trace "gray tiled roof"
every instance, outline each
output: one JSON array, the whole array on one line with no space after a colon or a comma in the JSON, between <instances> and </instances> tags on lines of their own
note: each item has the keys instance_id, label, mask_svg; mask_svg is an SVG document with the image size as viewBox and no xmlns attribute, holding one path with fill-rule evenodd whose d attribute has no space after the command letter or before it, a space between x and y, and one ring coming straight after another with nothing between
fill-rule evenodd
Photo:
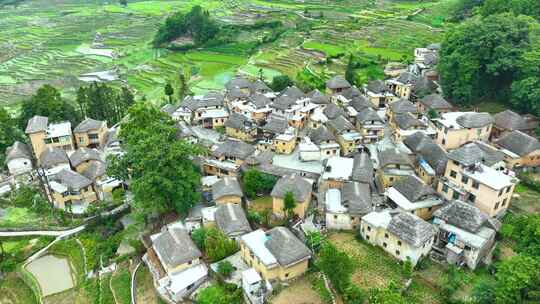
<instances>
[{"instance_id":1,"label":"gray tiled roof","mask_svg":"<svg viewBox=\"0 0 540 304\"><path fill-rule=\"evenodd\" d=\"M219 229L229 236L234 235L241 235L252 231L244 211L242 207L238 204L223 204L218 207L214 215L216 224Z\"/></svg>"},{"instance_id":2,"label":"gray tiled roof","mask_svg":"<svg viewBox=\"0 0 540 304\"><path fill-rule=\"evenodd\" d=\"M99 161L91 161L88 166L81 174L87 178L93 181L102 176L105 175L107 167L106 163Z\"/></svg>"},{"instance_id":3,"label":"gray tiled roof","mask_svg":"<svg viewBox=\"0 0 540 304\"><path fill-rule=\"evenodd\" d=\"M457 118L456 121L458 124L465 128L479 128L484 127L494 122L493 117L488 113L465 113Z\"/></svg>"},{"instance_id":4,"label":"gray tiled roof","mask_svg":"<svg viewBox=\"0 0 540 304\"><path fill-rule=\"evenodd\" d=\"M410 72L403 72L395 80L403 84L414 84L419 78L418 76Z\"/></svg>"},{"instance_id":5,"label":"gray tiled roof","mask_svg":"<svg viewBox=\"0 0 540 304\"><path fill-rule=\"evenodd\" d=\"M252 95L250 98L251 103L258 109L263 108L267 105L271 104L271 100L267 97L265 95L259 94L254 94L256 95Z\"/></svg>"},{"instance_id":6,"label":"gray tiled roof","mask_svg":"<svg viewBox=\"0 0 540 304\"><path fill-rule=\"evenodd\" d=\"M243 193L240 185L236 177L224 177L212 185L212 196L214 200L218 199L225 196L238 196L242 197Z\"/></svg>"},{"instance_id":7,"label":"gray tiled roof","mask_svg":"<svg viewBox=\"0 0 540 304\"><path fill-rule=\"evenodd\" d=\"M253 83L249 80L246 78L241 77L237 77L232 79L225 84L225 88L230 91L231 90L234 88L245 89L251 89L253 85Z\"/></svg>"},{"instance_id":8,"label":"gray tiled roof","mask_svg":"<svg viewBox=\"0 0 540 304\"><path fill-rule=\"evenodd\" d=\"M86 161L93 160L98 161L102 161L102 159L99 151L95 149L85 148L86 147L81 147L74 151L69 157L72 166L75 167Z\"/></svg>"},{"instance_id":9,"label":"gray tiled roof","mask_svg":"<svg viewBox=\"0 0 540 304\"><path fill-rule=\"evenodd\" d=\"M158 254L161 260L168 268L172 268L201 257L201 253L194 243L185 229L179 228L171 228L169 227L164 231L154 240L153 245L154 249Z\"/></svg>"},{"instance_id":10,"label":"gray tiled roof","mask_svg":"<svg viewBox=\"0 0 540 304\"><path fill-rule=\"evenodd\" d=\"M434 237L437 231L432 225L415 215L405 212L401 212L393 216L388 227L388 231L395 235L400 239L405 242L416 247L420 247L421 246Z\"/></svg>"},{"instance_id":11,"label":"gray tiled roof","mask_svg":"<svg viewBox=\"0 0 540 304\"><path fill-rule=\"evenodd\" d=\"M228 119L225 123L225 127L234 128L232 129L241 130L248 130L253 128L254 126L251 120L250 120L245 116L241 114L232 111Z\"/></svg>"},{"instance_id":12,"label":"gray tiled roof","mask_svg":"<svg viewBox=\"0 0 540 304\"><path fill-rule=\"evenodd\" d=\"M359 153L354 155L354 158L352 174L352 180L360 182L369 184L373 183L374 177L374 172L373 163L371 159L367 153Z\"/></svg>"},{"instance_id":13,"label":"gray tiled roof","mask_svg":"<svg viewBox=\"0 0 540 304\"><path fill-rule=\"evenodd\" d=\"M328 96L318 90L314 90L307 95L310 99L312 103L317 104L329 104L330 102L330 100Z\"/></svg>"},{"instance_id":14,"label":"gray tiled roof","mask_svg":"<svg viewBox=\"0 0 540 304\"><path fill-rule=\"evenodd\" d=\"M271 193L272 197L284 198L287 192L292 192L296 201L301 202L305 201L311 194L312 190L312 185L306 180L302 177L296 174L292 174L280 178L275 185Z\"/></svg>"},{"instance_id":15,"label":"gray tiled roof","mask_svg":"<svg viewBox=\"0 0 540 304\"><path fill-rule=\"evenodd\" d=\"M275 101L271 104L271 107L281 110L285 110L290 108L291 107L296 103L296 99L292 97L283 95L280 95L282 96L277 97Z\"/></svg>"},{"instance_id":16,"label":"gray tiled roof","mask_svg":"<svg viewBox=\"0 0 540 304\"><path fill-rule=\"evenodd\" d=\"M434 212L434 217L439 218L450 224L461 228L471 232L475 232L488 220L488 216L481 211L481 210L474 206L461 201L452 201Z\"/></svg>"},{"instance_id":17,"label":"gray tiled roof","mask_svg":"<svg viewBox=\"0 0 540 304\"><path fill-rule=\"evenodd\" d=\"M411 161L408 156L407 154L401 152L397 149L393 148L395 149L387 149L379 152L378 154L380 167L383 168L388 165L391 164L408 165L412 165Z\"/></svg>"},{"instance_id":18,"label":"gray tiled roof","mask_svg":"<svg viewBox=\"0 0 540 304\"><path fill-rule=\"evenodd\" d=\"M252 86L252 90L263 93L270 92L272 91L265 82L262 81L258 79L258 80L254 81Z\"/></svg>"},{"instance_id":19,"label":"gray tiled roof","mask_svg":"<svg viewBox=\"0 0 540 304\"><path fill-rule=\"evenodd\" d=\"M349 88L351 87L351 84L342 76L338 76L335 76L326 82L326 87L330 89Z\"/></svg>"},{"instance_id":20,"label":"gray tiled roof","mask_svg":"<svg viewBox=\"0 0 540 304\"><path fill-rule=\"evenodd\" d=\"M82 133L94 130L98 130L105 123L102 121L100 121L89 118L87 118L81 122L74 130L74 133Z\"/></svg>"},{"instance_id":21,"label":"gray tiled roof","mask_svg":"<svg viewBox=\"0 0 540 304\"><path fill-rule=\"evenodd\" d=\"M369 82L367 86L367 90L374 93L382 93L387 91L388 89L385 82L381 80L373 80Z\"/></svg>"},{"instance_id":22,"label":"gray tiled roof","mask_svg":"<svg viewBox=\"0 0 540 304\"><path fill-rule=\"evenodd\" d=\"M442 96L439 94L430 94L420 99L419 102L426 106L428 108L430 108L436 110L441 110L452 109L452 105Z\"/></svg>"},{"instance_id":23,"label":"gray tiled roof","mask_svg":"<svg viewBox=\"0 0 540 304\"><path fill-rule=\"evenodd\" d=\"M357 87L354 86L344 90L340 93L338 94L350 100L354 99L355 98L362 97L362 93L361 92Z\"/></svg>"},{"instance_id":24,"label":"gray tiled roof","mask_svg":"<svg viewBox=\"0 0 540 304\"><path fill-rule=\"evenodd\" d=\"M331 103L327 105L323 112L323 113L327 118L331 120L337 118L338 116L342 116L346 114L345 113L344 109L340 107L333 103Z\"/></svg>"},{"instance_id":25,"label":"gray tiled roof","mask_svg":"<svg viewBox=\"0 0 540 304\"><path fill-rule=\"evenodd\" d=\"M268 238L265 244L267 248L277 260L280 265L284 266L293 264L308 258L311 256L311 252L304 243L299 240L290 230L284 227L275 227L267 232Z\"/></svg>"},{"instance_id":26,"label":"gray tiled roof","mask_svg":"<svg viewBox=\"0 0 540 304\"><path fill-rule=\"evenodd\" d=\"M32 155L29 147L25 144L21 142L15 140L14 144L6 149L6 160L4 161L8 162L11 160L20 158L31 159Z\"/></svg>"},{"instance_id":27,"label":"gray tiled roof","mask_svg":"<svg viewBox=\"0 0 540 304\"><path fill-rule=\"evenodd\" d=\"M267 122L262 128L263 131L268 132L274 134L279 134L283 133L287 130L288 126L288 123L286 118L281 116L275 115L270 115L270 116L267 121Z\"/></svg>"},{"instance_id":28,"label":"gray tiled roof","mask_svg":"<svg viewBox=\"0 0 540 304\"><path fill-rule=\"evenodd\" d=\"M217 157L226 156L235 157L241 159L245 159L252 154L256 150L253 146L243 142L239 141L229 140L223 143L222 143L213 151L213 155Z\"/></svg>"},{"instance_id":29,"label":"gray tiled roof","mask_svg":"<svg viewBox=\"0 0 540 304\"><path fill-rule=\"evenodd\" d=\"M39 116L37 115L33 117L27 122L27 126L25 132L26 134L30 134L43 131L46 131L48 124L48 118L43 116Z\"/></svg>"},{"instance_id":30,"label":"gray tiled roof","mask_svg":"<svg viewBox=\"0 0 540 304\"><path fill-rule=\"evenodd\" d=\"M393 114L416 113L420 113L418 107L408 100L402 98L390 104L390 108Z\"/></svg>"},{"instance_id":31,"label":"gray tiled roof","mask_svg":"<svg viewBox=\"0 0 540 304\"><path fill-rule=\"evenodd\" d=\"M161 111L162 111L168 114L168 115L172 115L178 108L178 106L171 104L167 104L162 107L161 106ZM75 134L77 132L76 129L74 130Z\"/></svg>"},{"instance_id":32,"label":"gray tiled roof","mask_svg":"<svg viewBox=\"0 0 540 304\"><path fill-rule=\"evenodd\" d=\"M54 147L47 147L41 154L39 158L40 162L39 162L41 166L47 169L48 169L60 164L69 164L69 159L66 153L63 149Z\"/></svg>"},{"instance_id":33,"label":"gray tiled roof","mask_svg":"<svg viewBox=\"0 0 540 304\"><path fill-rule=\"evenodd\" d=\"M413 175L410 175L405 178L398 180L393 186L394 190L395 189L408 199L410 202L414 202L426 199L427 197L436 194L433 188L426 184L419 178Z\"/></svg>"},{"instance_id":34,"label":"gray tiled roof","mask_svg":"<svg viewBox=\"0 0 540 304\"><path fill-rule=\"evenodd\" d=\"M308 135L312 142L318 145L323 142L326 141L335 141L335 137L325 126L321 125L316 129L310 129L309 131L309 135Z\"/></svg>"},{"instance_id":35,"label":"gray tiled roof","mask_svg":"<svg viewBox=\"0 0 540 304\"><path fill-rule=\"evenodd\" d=\"M413 87L413 91L416 93L421 93L428 94L436 91L437 88L437 84L431 80L425 77L421 77L415 84Z\"/></svg>"},{"instance_id":36,"label":"gray tiled roof","mask_svg":"<svg viewBox=\"0 0 540 304\"><path fill-rule=\"evenodd\" d=\"M477 163L481 163L485 164L489 166L504 160L505 154L490 147L485 144L475 142L471 142L449 152L448 154L448 158L456 161L466 166L473 165Z\"/></svg>"},{"instance_id":37,"label":"gray tiled roof","mask_svg":"<svg viewBox=\"0 0 540 304\"><path fill-rule=\"evenodd\" d=\"M437 175L443 175L445 171L448 159L447 153L444 149L434 142L429 142L422 146L418 152L418 155L432 167Z\"/></svg>"},{"instance_id":38,"label":"gray tiled roof","mask_svg":"<svg viewBox=\"0 0 540 304\"><path fill-rule=\"evenodd\" d=\"M223 106L224 102L224 97L221 93L215 92L209 92L201 99L196 99L190 96L185 99L181 106L189 109L193 111L199 109L199 108L217 106Z\"/></svg>"},{"instance_id":39,"label":"gray tiled roof","mask_svg":"<svg viewBox=\"0 0 540 304\"><path fill-rule=\"evenodd\" d=\"M280 97L285 96L293 99L293 101L303 98L306 96L302 91L295 86L293 86L285 89L281 92Z\"/></svg>"},{"instance_id":40,"label":"gray tiled roof","mask_svg":"<svg viewBox=\"0 0 540 304\"><path fill-rule=\"evenodd\" d=\"M384 120L378 115L376 111L369 107L367 107L358 113L356 119L360 122L372 121L376 121L384 123Z\"/></svg>"},{"instance_id":41,"label":"gray tiled roof","mask_svg":"<svg viewBox=\"0 0 540 304\"><path fill-rule=\"evenodd\" d=\"M348 130L353 130L355 129L351 122L349 122L346 118L342 116L338 116L337 118L328 121L328 126L332 129L338 134L340 134Z\"/></svg>"},{"instance_id":42,"label":"gray tiled roof","mask_svg":"<svg viewBox=\"0 0 540 304\"><path fill-rule=\"evenodd\" d=\"M404 138L403 142L411 151L415 153L421 150L422 147L429 142L433 142L433 140L427 135L423 132L416 132Z\"/></svg>"},{"instance_id":43,"label":"gray tiled roof","mask_svg":"<svg viewBox=\"0 0 540 304\"><path fill-rule=\"evenodd\" d=\"M520 156L524 156L532 152L540 149L540 142L535 138L531 136L520 131L513 131L496 140L496 144L503 148L508 150Z\"/></svg>"},{"instance_id":44,"label":"gray tiled roof","mask_svg":"<svg viewBox=\"0 0 540 304\"><path fill-rule=\"evenodd\" d=\"M369 185L365 183L353 182L346 182L343 186L341 194L342 194L342 204L348 206L349 214L366 214L372 211L373 207L372 208L371 190Z\"/></svg>"},{"instance_id":45,"label":"gray tiled roof","mask_svg":"<svg viewBox=\"0 0 540 304\"><path fill-rule=\"evenodd\" d=\"M243 91L242 89L238 88L232 88L231 90L227 91L227 97L231 100L240 99L244 99L249 97L250 93L247 91Z\"/></svg>"},{"instance_id":46,"label":"gray tiled roof","mask_svg":"<svg viewBox=\"0 0 540 304\"><path fill-rule=\"evenodd\" d=\"M510 110L505 110L505 111L498 113L494 115L494 120L495 124L498 128L507 130L511 131L518 130L525 130L529 128L527 121L520 115Z\"/></svg>"},{"instance_id":47,"label":"gray tiled roof","mask_svg":"<svg viewBox=\"0 0 540 304\"><path fill-rule=\"evenodd\" d=\"M365 109L368 108L374 108L373 104L365 97L363 96L357 96L359 97L354 97L349 104L351 106L358 112L360 112Z\"/></svg>"},{"instance_id":48,"label":"gray tiled roof","mask_svg":"<svg viewBox=\"0 0 540 304\"><path fill-rule=\"evenodd\" d=\"M54 179L69 189L73 191L78 191L82 189L91 185L92 181L84 176L74 171L68 169L64 169L54 175Z\"/></svg>"},{"instance_id":49,"label":"gray tiled roof","mask_svg":"<svg viewBox=\"0 0 540 304\"><path fill-rule=\"evenodd\" d=\"M403 114L398 114L394 116L394 120L396 124L399 128L403 130L407 130L412 127L419 127L426 126L426 124L415 117L410 113L401 113Z\"/></svg>"}]
</instances>

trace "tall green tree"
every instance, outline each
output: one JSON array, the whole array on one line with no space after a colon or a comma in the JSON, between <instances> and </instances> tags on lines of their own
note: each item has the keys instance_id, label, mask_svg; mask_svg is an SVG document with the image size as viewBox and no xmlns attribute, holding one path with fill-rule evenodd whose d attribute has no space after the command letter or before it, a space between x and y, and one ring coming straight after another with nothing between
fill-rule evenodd
<instances>
[{"instance_id":1,"label":"tall green tree","mask_svg":"<svg viewBox=\"0 0 540 304\"><path fill-rule=\"evenodd\" d=\"M540 292L540 259L537 257L522 255L517 255L509 260L501 263L497 266L497 271L495 275L497 282L495 290L495 303L499 304L508 303L523 303L527 298L530 291Z\"/></svg>"},{"instance_id":2,"label":"tall green tree","mask_svg":"<svg viewBox=\"0 0 540 304\"><path fill-rule=\"evenodd\" d=\"M501 14L480 18L472 18L453 28L448 32L443 41L440 58L439 68L443 89L447 97L460 104L469 104L480 99L488 97L501 100L509 98L512 82L518 74L521 57L529 49L529 36L531 19L524 16L515 16L511 14Z\"/></svg>"},{"instance_id":3,"label":"tall green tree","mask_svg":"<svg viewBox=\"0 0 540 304\"><path fill-rule=\"evenodd\" d=\"M164 94L168 96L169 102L170 103L172 104L173 102L172 97L174 93L174 90L171 84L169 82L165 85L164 90Z\"/></svg>"},{"instance_id":4,"label":"tall green tree","mask_svg":"<svg viewBox=\"0 0 540 304\"><path fill-rule=\"evenodd\" d=\"M127 118L121 123L119 135L122 141L125 152L122 156L112 157L110 166L108 170L111 175L124 179L132 178L131 189L134 195L134 208L137 214L144 219L152 213L161 213L172 211L179 213L185 213L201 198L198 190L200 183L200 173L192 161L193 157L204 152L200 148L182 140L176 140L176 129L170 117L154 106L144 103L137 103L129 109Z\"/></svg>"},{"instance_id":5,"label":"tall green tree","mask_svg":"<svg viewBox=\"0 0 540 304\"><path fill-rule=\"evenodd\" d=\"M269 86L273 91L278 92L279 92L290 86L294 84L288 75L279 75L273 77L272 81Z\"/></svg>"},{"instance_id":6,"label":"tall green tree","mask_svg":"<svg viewBox=\"0 0 540 304\"><path fill-rule=\"evenodd\" d=\"M99 120L105 120L113 124L119 122L124 116L128 108L135 102L134 97L130 90L126 87L123 87L119 90L105 83L94 82L87 86L83 86L78 89L76 100L83 116Z\"/></svg>"},{"instance_id":7,"label":"tall green tree","mask_svg":"<svg viewBox=\"0 0 540 304\"><path fill-rule=\"evenodd\" d=\"M480 10L482 15L487 16L497 14L510 12L516 15L526 15L534 17L540 20L540 1L534 0L486 0Z\"/></svg>"},{"instance_id":8,"label":"tall green tree","mask_svg":"<svg viewBox=\"0 0 540 304\"><path fill-rule=\"evenodd\" d=\"M243 186L244 184L244 190L248 198L252 199L256 198L258 193L266 194L270 193L277 181L277 177L264 173L256 169L248 169L242 176Z\"/></svg>"},{"instance_id":9,"label":"tall green tree","mask_svg":"<svg viewBox=\"0 0 540 304\"><path fill-rule=\"evenodd\" d=\"M5 150L10 146L16 141L21 141L24 139L24 135L21 129L18 127L17 122L14 118L10 116L6 109L2 107L0 110L0 167L2 167L4 163L5 154Z\"/></svg>"},{"instance_id":10,"label":"tall green tree","mask_svg":"<svg viewBox=\"0 0 540 304\"><path fill-rule=\"evenodd\" d=\"M38 89L34 95L28 99L23 101L19 118L19 124L22 129L26 128L27 121L35 115L47 116L51 122L70 121L74 126L80 121L80 117L75 108L69 102L62 98L60 93L57 89L50 85L46 84Z\"/></svg>"},{"instance_id":11,"label":"tall green tree","mask_svg":"<svg viewBox=\"0 0 540 304\"><path fill-rule=\"evenodd\" d=\"M297 204L296 203L294 196L295 195L291 192L289 191L285 193L284 200L284 210L287 215L289 218L294 216L294 208L295 210Z\"/></svg>"},{"instance_id":12,"label":"tall green tree","mask_svg":"<svg viewBox=\"0 0 540 304\"><path fill-rule=\"evenodd\" d=\"M355 266L352 259L344 252L338 250L335 246L328 242L325 242L321 248L315 265L327 276L338 293L344 294L351 283L351 277L354 271Z\"/></svg>"}]
</instances>

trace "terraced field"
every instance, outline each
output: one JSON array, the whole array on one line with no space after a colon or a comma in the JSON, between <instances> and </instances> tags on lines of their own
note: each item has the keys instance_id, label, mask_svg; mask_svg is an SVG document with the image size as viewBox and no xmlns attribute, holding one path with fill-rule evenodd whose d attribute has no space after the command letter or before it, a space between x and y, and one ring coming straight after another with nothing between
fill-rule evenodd
<instances>
[{"instance_id":1,"label":"terraced field","mask_svg":"<svg viewBox=\"0 0 540 304\"><path fill-rule=\"evenodd\" d=\"M175 80L180 70L189 71L191 76L190 85L195 93L222 88L224 83L239 72L255 76L262 72L267 79L282 73L294 76L307 65L315 72L343 73L346 57L327 62L326 57L338 57L349 52L360 52L380 58L380 62L410 59L412 49L439 40L445 27L444 17L454 0L414 1L398 0L344 0L340 1L312 0L302 1L282 0L130 0L126 8L113 1L99 0L27 0L17 7L0 7L0 103L14 106L44 83L50 83L60 88L66 98L73 98L76 88L84 83L80 78L82 74L108 71L117 78L113 83L132 86L139 98L143 96L152 101L160 103L163 98L163 83ZM237 42L183 53L151 49L150 42L158 26L169 13L179 10L186 11L196 4L206 7L221 24L252 24L261 20L281 20L287 30L276 40L259 46L253 51L253 43L268 32L263 30L242 33Z\"/></svg>"}]
</instances>

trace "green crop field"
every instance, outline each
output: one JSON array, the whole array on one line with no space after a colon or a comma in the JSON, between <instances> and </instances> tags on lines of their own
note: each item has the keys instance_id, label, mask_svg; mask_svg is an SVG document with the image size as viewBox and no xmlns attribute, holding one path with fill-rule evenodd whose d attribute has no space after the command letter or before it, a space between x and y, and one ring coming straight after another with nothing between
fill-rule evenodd
<instances>
[{"instance_id":1,"label":"green crop field","mask_svg":"<svg viewBox=\"0 0 540 304\"><path fill-rule=\"evenodd\" d=\"M275 75L287 74L293 77L308 64L314 72L343 73L346 62L346 54L350 52L361 53L379 58L381 62L411 59L413 48L439 41L446 25L444 20L449 8L456 0L423 1L389 0L382 1L358 0L325 1L321 0L307 0L302 2L290 0L130 0L125 8L115 1L95 0L91 1L77 0L27 0L16 6L0 7L0 104L16 108L19 101L27 97L43 84L49 83L61 89L65 98L73 98L77 87L85 83L80 80L81 74L110 71L118 78L112 82L118 85L129 85L140 99L144 95L148 100L159 103L163 100L163 85L169 81L174 82L180 70L190 70L190 85L193 92L198 93L223 88L223 84L237 73L255 76L261 73L269 80ZM201 5L222 25L249 25L259 21L281 20L285 30L275 39L261 44L260 40L271 32L266 29L243 30L235 42L183 52L152 48L150 43L160 23L170 14L176 11L186 11L195 5ZM331 62L324 61L326 56L335 58Z\"/></svg>"}]
</instances>

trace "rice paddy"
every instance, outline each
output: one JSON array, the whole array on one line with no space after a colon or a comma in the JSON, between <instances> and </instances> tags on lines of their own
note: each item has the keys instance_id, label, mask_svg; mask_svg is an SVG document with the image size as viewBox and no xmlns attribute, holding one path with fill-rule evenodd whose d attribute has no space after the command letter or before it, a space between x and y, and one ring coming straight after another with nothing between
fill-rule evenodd
<instances>
[{"instance_id":1,"label":"rice paddy","mask_svg":"<svg viewBox=\"0 0 540 304\"><path fill-rule=\"evenodd\" d=\"M118 78L111 82L117 85L128 85L135 91L138 98L144 97L152 102L161 103L164 99L163 84L174 81L181 69L191 71L190 88L196 93L219 89L235 74L261 75L269 81L274 75L285 74L295 77L306 65L317 72L343 73L346 63L342 56L354 52L379 57L381 62L408 60L414 48L439 41L445 26L444 18L448 8L456 0L412 1L355 1L349 0L337 1L307 0L302 2L289 0L129 0L126 8L115 1L97 0L92 1L74 0L29 0L16 7L3 7L0 11L0 104L15 107L19 101L29 96L41 85L49 83L61 89L65 97L73 98L76 89L88 79L81 75L113 71ZM157 28L167 15L175 11L186 11L195 5L202 5L220 24L251 25L260 21L281 20L285 31L271 42L260 42L271 32L267 29L244 30L231 43L183 52L153 49L150 43ZM336 58L330 63L325 61L326 57Z\"/></svg>"}]
</instances>

